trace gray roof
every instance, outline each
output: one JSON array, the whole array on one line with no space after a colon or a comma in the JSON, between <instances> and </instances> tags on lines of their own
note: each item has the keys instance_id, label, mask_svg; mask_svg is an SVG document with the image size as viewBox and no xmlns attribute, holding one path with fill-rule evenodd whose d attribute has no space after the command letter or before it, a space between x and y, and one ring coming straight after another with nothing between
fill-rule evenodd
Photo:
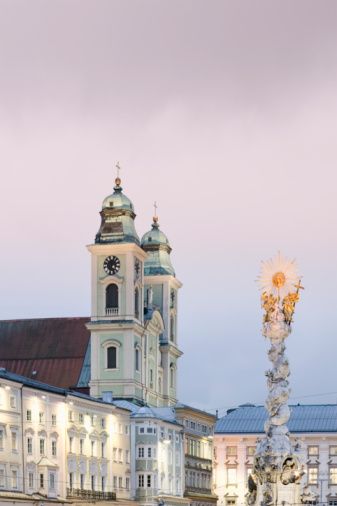
<instances>
[{"instance_id":1,"label":"gray roof","mask_svg":"<svg viewBox=\"0 0 337 506\"><path fill-rule=\"evenodd\" d=\"M337 404L324 404L322 405L296 405L290 406L291 412L291 416L288 425L290 433L307 433L330 432L337 432ZM228 411L226 415L218 420L215 427L215 433L222 434L258 434L264 432L264 423L267 418L267 412L264 406L243 406Z\"/></svg>"}]
</instances>

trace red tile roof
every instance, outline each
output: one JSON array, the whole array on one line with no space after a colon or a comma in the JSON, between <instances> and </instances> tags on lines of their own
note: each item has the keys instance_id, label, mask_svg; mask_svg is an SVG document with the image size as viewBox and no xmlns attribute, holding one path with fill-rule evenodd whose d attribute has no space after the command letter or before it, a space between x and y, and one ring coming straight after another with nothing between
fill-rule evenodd
<instances>
[{"instance_id":1,"label":"red tile roof","mask_svg":"<svg viewBox=\"0 0 337 506\"><path fill-rule=\"evenodd\" d=\"M88 344L90 335L84 324L90 320L86 316L76 318L53 318L0 321L0 367L4 367L9 371L53 385L65 388L76 386L79 378Z\"/></svg>"}]
</instances>

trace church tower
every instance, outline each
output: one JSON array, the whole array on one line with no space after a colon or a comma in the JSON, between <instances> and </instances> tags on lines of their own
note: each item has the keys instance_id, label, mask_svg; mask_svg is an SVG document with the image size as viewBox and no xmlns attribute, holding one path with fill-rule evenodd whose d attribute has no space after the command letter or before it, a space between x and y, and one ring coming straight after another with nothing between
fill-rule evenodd
<instances>
[{"instance_id":1,"label":"church tower","mask_svg":"<svg viewBox=\"0 0 337 506\"><path fill-rule=\"evenodd\" d=\"M118 176L115 181L114 192L104 199L101 212L101 224L94 243L88 246L91 257L91 321L86 325L91 333L91 369L90 394L99 398L107 395L114 398L127 399L144 404L159 406L167 404L162 392L161 378L163 377L160 337L164 332L164 323L160 312L154 308L144 313L144 263L148 255L140 245L134 222L136 216L132 202L122 191L121 181Z\"/></svg>"},{"instance_id":2,"label":"church tower","mask_svg":"<svg viewBox=\"0 0 337 506\"><path fill-rule=\"evenodd\" d=\"M182 284L176 277L170 258L171 249L167 236L159 229L158 217L155 215L153 219L151 230L142 236L141 246L148 255L144 263L144 300L145 314L155 308L157 308L161 314L164 322L164 330L160 337L160 346L162 370L162 378L160 384L160 390L163 396L163 403L171 405L175 404L177 399L177 360L182 354L178 346L177 318L178 316L178 291Z\"/></svg>"}]
</instances>

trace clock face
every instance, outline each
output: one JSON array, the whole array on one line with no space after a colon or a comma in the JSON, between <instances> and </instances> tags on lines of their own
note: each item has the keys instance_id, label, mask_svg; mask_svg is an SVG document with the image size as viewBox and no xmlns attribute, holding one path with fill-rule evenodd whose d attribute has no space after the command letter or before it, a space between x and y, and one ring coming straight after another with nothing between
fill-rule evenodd
<instances>
[{"instance_id":1,"label":"clock face","mask_svg":"<svg viewBox=\"0 0 337 506\"><path fill-rule=\"evenodd\" d=\"M120 267L120 261L118 257L114 256L110 256L105 259L103 266L104 269L107 274L112 275L116 274L119 271Z\"/></svg>"}]
</instances>

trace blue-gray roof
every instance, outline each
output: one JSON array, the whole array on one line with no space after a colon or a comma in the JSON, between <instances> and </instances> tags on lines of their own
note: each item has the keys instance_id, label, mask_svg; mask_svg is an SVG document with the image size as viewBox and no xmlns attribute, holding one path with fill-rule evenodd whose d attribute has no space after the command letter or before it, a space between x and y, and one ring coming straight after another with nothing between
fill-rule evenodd
<instances>
[{"instance_id":1,"label":"blue-gray roof","mask_svg":"<svg viewBox=\"0 0 337 506\"><path fill-rule=\"evenodd\" d=\"M290 433L306 433L329 432L337 432L337 404L326 404L324 405L296 405L290 406L291 414L288 426ZM222 434L258 434L264 432L264 424L267 418L267 412L264 406L243 406L229 411L228 414L218 420L215 427L215 433Z\"/></svg>"},{"instance_id":2,"label":"blue-gray roof","mask_svg":"<svg viewBox=\"0 0 337 506\"><path fill-rule=\"evenodd\" d=\"M176 420L176 416L175 411L173 407L156 407L145 405L147 406L141 406L137 404L127 400L122 400L115 399L114 404L119 407L132 411L132 418L153 418L172 423L180 425Z\"/></svg>"}]
</instances>

